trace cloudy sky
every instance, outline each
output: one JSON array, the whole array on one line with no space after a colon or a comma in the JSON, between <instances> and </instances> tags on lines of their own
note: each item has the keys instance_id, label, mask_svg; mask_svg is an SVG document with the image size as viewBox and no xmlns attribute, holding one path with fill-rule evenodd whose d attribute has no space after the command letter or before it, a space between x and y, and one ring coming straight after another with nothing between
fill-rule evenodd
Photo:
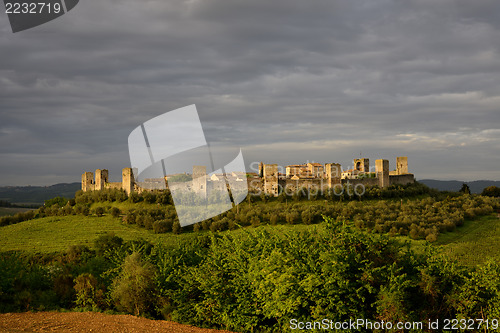
<instances>
[{"instance_id":1,"label":"cloudy sky","mask_svg":"<svg viewBox=\"0 0 500 333\"><path fill-rule=\"evenodd\" d=\"M0 14L0 185L42 185L79 181L83 171L108 168L113 180L119 180L121 168L130 165L127 144L128 134L140 124L162 113L196 103L208 141L215 146L241 147L247 165L259 160L284 165L308 161L341 163L346 169L355 157L387 158L394 168L396 156L408 155L410 171L419 179L500 180L500 0L359 0L272 0L141 0L82 0L71 12L42 26L12 34L5 12Z\"/></svg>"}]
</instances>

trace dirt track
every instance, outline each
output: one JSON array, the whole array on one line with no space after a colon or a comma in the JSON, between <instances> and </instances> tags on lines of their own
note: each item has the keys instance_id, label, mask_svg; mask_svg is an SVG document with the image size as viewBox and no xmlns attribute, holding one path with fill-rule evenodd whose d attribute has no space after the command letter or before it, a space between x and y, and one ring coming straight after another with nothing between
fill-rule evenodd
<instances>
[{"instance_id":1,"label":"dirt track","mask_svg":"<svg viewBox=\"0 0 500 333\"><path fill-rule=\"evenodd\" d=\"M144 332L151 333L155 332L170 333L205 333L230 332L224 331L198 328L173 322L158 320L153 320L127 315L111 315L99 313L87 312L80 313L76 312L63 313L55 312L38 312L34 313L29 312L25 313L12 313L0 314L0 332L118 332Z\"/></svg>"}]
</instances>

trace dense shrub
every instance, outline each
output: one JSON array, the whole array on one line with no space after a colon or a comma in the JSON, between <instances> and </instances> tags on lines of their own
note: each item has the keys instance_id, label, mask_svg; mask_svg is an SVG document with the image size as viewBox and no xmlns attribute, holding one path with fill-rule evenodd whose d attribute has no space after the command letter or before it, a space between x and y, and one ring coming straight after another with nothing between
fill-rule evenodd
<instances>
[{"instance_id":1,"label":"dense shrub","mask_svg":"<svg viewBox=\"0 0 500 333\"><path fill-rule=\"evenodd\" d=\"M135 224L136 222L136 214L133 212L129 212L129 213L125 215L123 221L127 223L128 224Z\"/></svg>"},{"instance_id":2,"label":"dense shrub","mask_svg":"<svg viewBox=\"0 0 500 333\"><path fill-rule=\"evenodd\" d=\"M173 224L171 220L162 220L154 222L153 227L153 231L156 233L162 233L171 232Z\"/></svg>"},{"instance_id":3,"label":"dense shrub","mask_svg":"<svg viewBox=\"0 0 500 333\"><path fill-rule=\"evenodd\" d=\"M33 219L38 214L40 214L35 210L31 210L33 211L29 211L22 213L16 213L15 215L11 216L5 216L0 218L0 226L4 226L18 223Z\"/></svg>"},{"instance_id":4,"label":"dense shrub","mask_svg":"<svg viewBox=\"0 0 500 333\"><path fill-rule=\"evenodd\" d=\"M77 306L81 308L93 310L97 310L104 307L105 294L103 288L104 288L92 274L85 273L78 276L74 281L74 287L76 294L76 298L75 302Z\"/></svg>"},{"instance_id":5,"label":"dense shrub","mask_svg":"<svg viewBox=\"0 0 500 333\"><path fill-rule=\"evenodd\" d=\"M57 296L53 290L50 274L46 268L40 263L27 257L17 253L0 253L0 312L39 310L54 309L59 306Z\"/></svg>"},{"instance_id":6,"label":"dense shrub","mask_svg":"<svg viewBox=\"0 0 500 333\"><path fill-rule=\"evenodd\" d=\"M114 217L119 217L120 213L121 215L120 209L119 209L116 207L112 207L110 210L111 215Z\"/></svg>"},{"instance_id":7,"label":"dense shrub","mask_svg":"<svg viewBox=\"0 0 500 333\"><path fill-rule=\"evenodd\" d=\"M99 217L101 217L104 213L105 210L104 209L102 206L99 206L94 209L94 214Z\"/></svg>"},{"instance_id":8,"label":"dense shrub","mask_svg":"<svg viewBox=\"0 0 500 333\"><path fill-rule=\"evenodd\" d=\"M112 234L107 234L101 236L95 240L94 244L96 251L98 255L102 255L108 250L112 251L122 246L123 244L123 239L119 237Z\"/></svg>"},{"instance_id":9,"label":"dense shrub","mask_svg":"<svg viewBox=\"0 0 500 333\"><path fill-rule=\"evenodd\" d=\"M182 231L182 229L179 222L175 221L177 222L174 222L172 228L172 232L175 234L180 234Z\"/></svg>"},{"instance_id":10,"label":"dense shrub","mask_svg":"<svg viewBox=\"0 0 500 333\"><path fill-rule=\"evenodd\" d=\"M326 218L325 228L309 228L303 232L291 227L286 231L273 232L268 229L252 228L236 233L201 233L185 239L181 237L175 246L153 245L143 241L126 242L112 235L104 235L97 240L95 253L86 247L72 247L65 255L25 258L15 254L0 254L0 311L20 311L54 308L58 306L123 311L133 314L160 317L205 327L222 328L243 332L285 332L292 318L302 321L313 321L328 318L334 321L342 321L357 317L377 321L423 321L441 318L497 318L500 314L500 267L492 261L473 269L460 267L428 251L413 253L406 245L384 235L377 235L359 230L346 220ZM373 229L393 233L401 226L420 237L433 238L437 231L410 219L391 226L376 220ZM216 229L229 227L229 218L220 215L207 226ZM364 213L354 204L346 208L353 214ZM434 208L439 210L445 203L434 202ZM288 207L292 212L299 207ZM476 201L475 208L482 206Z\"/></svg>"},{"instance_id":11,"label":"dense shrub","mask_svg":"<svg viewBox=\"0 0 500 333\"><path fill-rule=\"evenodd\" d=\"M54 205L61 207L65 206L68 202L68 199L61 197L57 197L47 200L45 200L45 204L44 206L48 208Z\"/></svg>"},{"instance_id":12,"label":"dense shrub","mask_svg":"<svg viewBox=\"0 0 500 333\"><path fill-rule=\"evenodd\" d=\"M483 196L498 197L500 197L500 188L496 186L491 186L484 188L484 189L482 193Z\"/></svg>"},{"instance_id":13,"label":"dense shrub","mask_svg":"<svg viewBox=\"0 0 500 333\"><path fill-rule=\"evenodd\" d=\"M237 235L228 234L213 238L207 251L202 251L203 259L190 264L167 260L162 254L162 262L176 262L180 265L175 276L170 275L175 271L165 268L164 273L159 275L159 284L165 287L163 295L168 301L162 312L167 318L196 325L215 327L247 332L286 331L292 318L302 321L313 321L328 318L334 321L344 321L353 318L392 321L424 321L428 319L480 316L482 311L491 315L497 313L499 307L495 288L499 288L498 268L492 270L494 274L486 274L486 270L479 269L480 274L470 274L465 270L425 254L417 254L404 249L404 245L383 236L377 236L359 232L342 222L336 223L329 219L327 233L305 232L270 233L261 230ZM477 297L473 304L464 300ZM471 285L467 282L472 279L478 281ZM476 293L477 288L486 292Z\"/></svg>"},{"instance_id":14,"label":"dense shrub","mask_svg":"<svg viewBox=\"0 0 500 333\"><path fill-rule=\"evenodd\" d=\"M62 272L54 277L54 281L53 285L54 287L54 291L57 296L59 300L60 305L65 308L71 308L73 305L73 301L76 296L74 286L74 277L70 274Z\"/></svg>"}]
</instances>

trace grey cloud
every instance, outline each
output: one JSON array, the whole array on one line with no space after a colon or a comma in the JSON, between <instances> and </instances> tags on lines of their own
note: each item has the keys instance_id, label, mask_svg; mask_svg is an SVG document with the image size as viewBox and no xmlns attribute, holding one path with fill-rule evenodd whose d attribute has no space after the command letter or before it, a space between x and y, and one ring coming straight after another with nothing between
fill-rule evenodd
<instances>
[{"instance_id":1,"label":"grey cloud","mask_svg":"<svg viewBox=\"0 0 500 333\"><path fill-rule=\"evenodd\" d=\"M78 181L81 169L109 168L114 175L128 162L127 138L130 131L143 122L167 111L196 103L208 141L228 149L241 146L246 160L265 160L283 164L308 160L348 162L361 151L374 158L409 154L411 168L416 174L444 178L500 178L497 170L500 120L499 103L499 3L494 0L422 0L308 1L179 0L169 1L83 1L68 14L43 26L13 35L5 20L0 21L2 60L0 64L0 184L44 184L60 181ZM441 166L454 164L453 170L442 171ZM466 145L452 145L460 139L464 138Z\"/></svg>"}]
</instances>

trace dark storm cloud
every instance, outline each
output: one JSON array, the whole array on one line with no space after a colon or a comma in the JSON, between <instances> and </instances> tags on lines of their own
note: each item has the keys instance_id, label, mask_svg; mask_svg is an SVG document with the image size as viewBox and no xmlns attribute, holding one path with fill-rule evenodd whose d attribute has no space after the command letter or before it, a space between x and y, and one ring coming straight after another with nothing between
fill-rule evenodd
<instances>
[{"instance_id":1,"label":"dark storm cloud","mask_svg":"<svg viewBox=\"0 0 500 333\"><path fill-rule=\"evenodd\" d=\"M409 155L411 170L420 178L500 179L497 169L500 138L500 78L500 5L496 0L327 1L243 0L105 1L85 0L63 17L37 28L12 35L5 19L0 22L2 60L0 64L0 184L48 184L61 181L78 181L81 171L109 167L112 177L128 164L127 136L136 126L161 113L196 103L209 141L227 148L242 147L246 161L261 160L283 164L308 160L340 162L346 166L361 153L373 159Z\"/></svg>"}]
</instances>

